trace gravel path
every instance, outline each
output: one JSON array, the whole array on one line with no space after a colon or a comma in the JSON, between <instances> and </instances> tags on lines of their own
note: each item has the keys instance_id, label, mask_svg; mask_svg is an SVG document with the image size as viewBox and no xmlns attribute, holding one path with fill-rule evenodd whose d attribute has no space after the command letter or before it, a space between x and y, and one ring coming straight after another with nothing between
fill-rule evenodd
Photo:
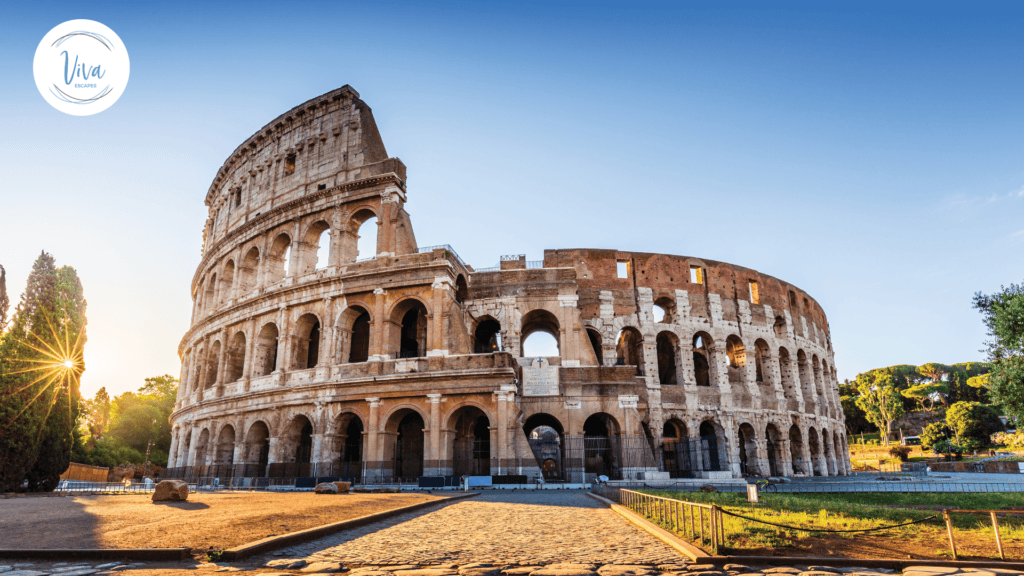
<instances>
[{"instance_id":1,"label":"gravel path","mask_svg":"<svg viewBox=\"0 0 1024 576\"><path fill-rule=\"evenodd\" d=\"M410 514L294 547L284 552L312 560L326 560L351 564L422 564L486 562L523 565L571 562L590 564L659 564L679 562L683 559L675 550L625 521L614 512L580 492L513 491L509 492L488 492L425 514Z\"/></svg>"}]
</instances>

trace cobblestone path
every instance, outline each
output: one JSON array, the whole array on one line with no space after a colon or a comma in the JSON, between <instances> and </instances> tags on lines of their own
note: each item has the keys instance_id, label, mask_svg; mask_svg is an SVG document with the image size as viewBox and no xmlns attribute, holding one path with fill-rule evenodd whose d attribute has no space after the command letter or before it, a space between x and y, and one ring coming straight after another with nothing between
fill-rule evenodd
<instances>
[{"instance_id":1,"label":"cobblestone path","mask_svg":"<svg viewBox=\"0 0 1024 576\"><path fill-rule=\"evenodd\" d=\"M483 562L526 565L574 562L589 564L662 564L682 562L684 558L665 544L630 524L613 511L580 492L547 491L539 492L487 492L424 514L412 513L293 547L285 551L313 562L319 560L356 564L427 564Z\"/></svg>"}]
</instances>

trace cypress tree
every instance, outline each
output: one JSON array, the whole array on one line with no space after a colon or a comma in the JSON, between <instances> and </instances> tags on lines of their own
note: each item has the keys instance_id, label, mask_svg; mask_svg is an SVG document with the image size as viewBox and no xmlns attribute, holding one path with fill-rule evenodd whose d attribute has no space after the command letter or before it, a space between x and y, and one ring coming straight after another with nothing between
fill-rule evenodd
<instances>
[{"instance_id":1,"label":"cypress tree","mask_svg":"<svg viewBox=\"0 0 1024 576\"><path fill-rule=\"evenodd\" d=\"M6 423L0 430L0 491L19 490L27 479L30 490L51 490L56 486L57 478L67 467L73 440L73 433L79 410L79 380L83 369L82 350L85 339L85 303L80 282L73 268L56 269L53 257L43 252L34 264L26 289L12 319L11 327L0 342L0 422Z\"/></svg>"},{"instance_id":2,"label":"cypress tree","mask_svg":"<svg viewBox=\"0 0 1024 576\"><path fill-rule=\"evenodd\" d=\"M3 333L7 323L7 314L9 307L9 298L7 294L6 285L5 268L0 264L0 334Z\"/></svg>"}]
</instances>

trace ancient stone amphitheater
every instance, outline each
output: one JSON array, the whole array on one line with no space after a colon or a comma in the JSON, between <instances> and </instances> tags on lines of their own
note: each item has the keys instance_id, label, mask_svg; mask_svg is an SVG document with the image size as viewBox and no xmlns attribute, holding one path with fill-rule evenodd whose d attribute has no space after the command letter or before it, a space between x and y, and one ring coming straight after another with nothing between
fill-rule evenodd
<instances>
[{"instance_id":1,"label":"ancient stone amphitheater","mask_svg":"<svg viewBox=\"0 0 1024 576\"><path fill-rule=\"evenodd\" d=\"M407 210L406 166L387 154L370 109L349 85L314 98L277 117L238 147L219 170L205 198L210 213L204 229L202 258L191 284L194 307L191 327L180 343L181 384L172 422L171 475L276 483L331 475L368 483L418 481L431 485L462 476L491 476L494 482L582 482L603 474L614 480L839 475L851 472L826 314L810 296L789 283L740 266L692 257L598 249L545 250L543 262L505 255L497 267L474 270L449 246L418 246ZM523 357L526 340L538 334L553 336L558 351L544 357ZM373 253L358 253L359 238L377 238Z\"/></svg>"}]
</instances>

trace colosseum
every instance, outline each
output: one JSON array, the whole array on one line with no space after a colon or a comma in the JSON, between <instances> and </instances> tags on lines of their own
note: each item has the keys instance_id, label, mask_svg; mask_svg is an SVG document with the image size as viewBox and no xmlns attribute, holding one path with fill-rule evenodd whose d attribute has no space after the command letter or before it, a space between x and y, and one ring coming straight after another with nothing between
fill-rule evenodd
<instances>
[{"instance_id":1,"label":"colosseum","mask_svg":"<svg viewBox=\"0 0 1024 576\"><path fill-rule=\"evenodd\" d=\"M271 485L334 477L370 484L409 482L441 487L465 476L488 477L495 484L582 483L603 475L614 481L846 475L851 472L827 319L817 301L791 284L744 267L694 257L597 249L545 249L542 261L527 261L523 255L502 256L498 267L474 269L448 245L419 247L407 209L408 191L405 164L388 155L370 109L350 86L345 86L297 106L268 123L229 156L209 187L201 260L190 286L194 303L191 327L180 342L181 382L172 421L169 475ZM552 354L527 357L524 350L530 337L553 338ZM374 253L359 253L359 245L374 246Z\"/></svg>"}]
</instances>

